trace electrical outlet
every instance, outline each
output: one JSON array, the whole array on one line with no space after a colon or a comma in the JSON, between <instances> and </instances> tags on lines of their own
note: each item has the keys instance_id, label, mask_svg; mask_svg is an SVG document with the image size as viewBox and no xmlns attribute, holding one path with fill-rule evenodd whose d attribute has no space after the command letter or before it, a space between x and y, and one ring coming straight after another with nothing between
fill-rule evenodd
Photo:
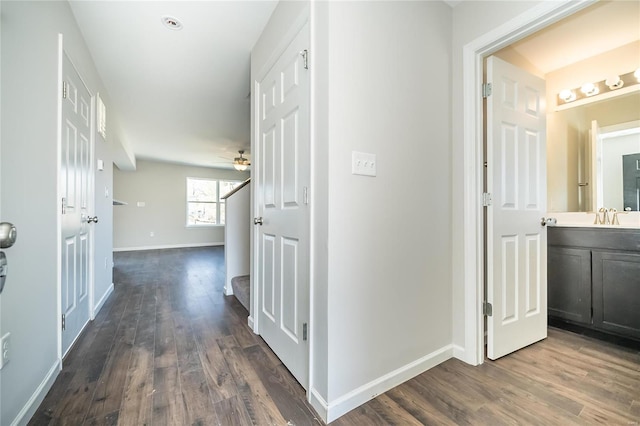
<instances>
[{"instance_id":1,"label":"electrical outlet","mask_svg":"<svg viewBox=\"0 0 640 426\"><path fill-rule=\"evenodd\" d=\"M6 333L0 340L0 369L4 367L9 361L10 357L10 333Z\"/></svg>"},{"instance_id":2,"label":"electrical outlet","mask_svg":"<svg viewBox=\"0 0 640 426\"><path fill-rule=\"evenodd\" d=\"M151 231L150 233L150 237L154 237L155 235L154 231Z\"/></svg>"},{"instance_id":3,"label":"electrical outlet","mask_svg":"<svg viewBox=\"0 0 640 426\"><path fill-rule=\"evenodd\" d=\"M374 154L352 151L352 174L357 175L372 176L376 176L376 155Z\"/></svg>"}]
</instances>

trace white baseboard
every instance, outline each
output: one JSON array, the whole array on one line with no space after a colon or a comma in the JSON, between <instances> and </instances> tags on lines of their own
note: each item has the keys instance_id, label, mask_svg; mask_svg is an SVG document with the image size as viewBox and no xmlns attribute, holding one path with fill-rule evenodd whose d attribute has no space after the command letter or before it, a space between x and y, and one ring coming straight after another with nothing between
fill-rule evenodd
<instances>
[{"instance_id":1,"label":"white baseboard","mask_svg":"<svg viewBox=\"0 0 640 426\"><path fill-rule=\"evenodd\" d=\"M381 394L453 357L453 345L447 345L417 360L405 365L360 387L334 400L327 405L325 421L329 423L352 410ZM322 407L323 400L316 394L312 391L312 405L317 410ZM315 406L319 403L320 407Z\"/></svg>"},{"instance_id":2,"label":"white baseboard","mask_svg":"<svg viewBox=\"0 0 640 426\"><path fill-rule=\"evenodd\" d=\"M257 333L254 327L254 320L252 316L250 314L247 321L247 323L250 328L254 333L254 334L258 334Z\"/></svg>"},{"instance_id":3,"label":"white baseboard","mask_svg":"<svg viewBox=\"0 0 640 426\"><path fill-rule=\"evenodd\" d=\"M329 407L328 409L328 404L324 398L318 393L316 389L312 388L309 395L309 401L312 406L320 417L327 423L327 418Z\"/></svg>"},{"instance_id":4,"label":"white baseboard","mask_svg":"<svg viewBox=\"0 0 640 426\"><path fill-rule=\"evenodd\" d=\"M46 395L51 388L60 371L62 370L62 363L61 359L57 359L52 366L32 395L11 423L11 426L27 425L32 416L34 415L37 409L44 399Z\"/></svg>"},{"instance_id":5,"label":"white baseboard","mask_svg":"<svg viewBox=\"0 0 640 426\"><path fill-rule=\"evenodd\" d=\"M191 243L181 244L161 245L149 246L131 247L113 248L113 252L133 251L156 250L161 249L184 248L200 247L219 246L224 246L224 242L214 242L210 243Z\"/></svg>"},{"instance_id":6,"label":"white baseboard","mask_svg":"<svg viewBox=\"0 0 640 426\"><path fill-rule=\"evenodd\" d=\"M95 305L93 310L91 319L93 320L97 314L101 309L111 294L114 290L114 285L112 282L101 298L96 305Z\"/></svg>"}]
</instances>

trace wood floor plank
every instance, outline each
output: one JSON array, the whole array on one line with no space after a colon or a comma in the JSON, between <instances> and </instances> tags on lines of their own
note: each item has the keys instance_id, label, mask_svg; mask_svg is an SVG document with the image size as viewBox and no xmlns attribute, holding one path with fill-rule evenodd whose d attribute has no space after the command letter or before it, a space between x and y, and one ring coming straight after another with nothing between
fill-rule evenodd
<instances>
[{"instance_id":1,"label":"wood floor plank","mask_svg":"<svg viewBox=\"0 0 640 426\"><path fill-rule=\"evenodd\" d=\"M155 391L153 394L153 401L152 424L155 425L169 426L186 424L178 371L177 366L157 368L154 371L154 385Z\"/></svg>"},{"instance_id":2,"label":"wood floor plank","mask_svg":"<svg viewBox=\"0 0 640 426\"><path fill-rule=\"evenodd\" d=\"M231 426L248 426L253 424L244 404L237 395L231 397L217 402L214 407L218 417L220 425Z\"/></svg>"},{"instance_id":3,"label":"wood floor plank","mask_svg":"<svg viewBox=\"0 0 640 426\"><path fill-rule=\"evenodd\" d=\"M251 419L254 424L286 424L287 422L276 407L275 403L262 384L258 375L250 363L246 358L241 348L233 336L228 336L217 340L220 346L238 388L238 393L245 405Z\"/></svg>"},{"instance_id":4,"label":"wood floor plank","mask_svg":"<svg viewBox=\"0 0 640 426\"><path fill-rule=\"evenodd\" d=\"M371 401L369 405L388 425L409 426L419 426L423 424L392 399L385 394L383 394Z\"/></svg>"}]
</instances>

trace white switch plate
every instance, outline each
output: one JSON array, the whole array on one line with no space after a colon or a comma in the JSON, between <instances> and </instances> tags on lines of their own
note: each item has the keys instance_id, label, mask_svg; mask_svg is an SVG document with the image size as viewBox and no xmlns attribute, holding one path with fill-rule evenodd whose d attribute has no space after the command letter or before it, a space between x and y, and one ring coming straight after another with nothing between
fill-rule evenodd
<instances>
[{"instance_id":1,"label":"white switch plate","mask_svg":"<svg viewBox=\"0 0 640 426\"><path fill-rule=\"evenodd\" d=\"M147 204L143 201L138 201L137 203L137 207L145 207L146 205Z\"/></svg>"},{"instance_id":2,"label":"white switch plate","mask_svg":"<svg viewBox=\"0 0 640 426\"><path fill-rule=\"evenodd\" d=\"M357 175L372 176L376 176L376 169L377 163L375 154L352 151L352 174Z\"/></svg>"},{"instance_id":3,"label":"white switch plate","mask_svg":"<svg viewBox=\"0 0 640 426\"><path fill-rule=\"evenodd\" d=\"M10 343L10 333L6 333L0 340L0 369L4 367L9 361L10 357L11 344Z\"/></svg>"}]
</instances>

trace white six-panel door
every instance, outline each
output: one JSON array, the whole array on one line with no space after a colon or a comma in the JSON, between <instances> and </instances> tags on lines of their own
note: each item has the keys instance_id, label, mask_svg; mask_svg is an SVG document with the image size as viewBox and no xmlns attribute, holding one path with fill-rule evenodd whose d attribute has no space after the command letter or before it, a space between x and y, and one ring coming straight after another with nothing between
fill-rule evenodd
<instances>
[{"instance_id":1,"label":"white six-panel door","mask_svg":"<svg viewBox=\"0 0 640 426\"><path fill-rule=\"evenodd\" d=\"M308 47L308 27L306 24L276 61L274 65L256 85L257 126L255 150L254 176L256 180L256 198L257 214L262 220L262 225L256 225L257 264L255 269L258 292L258 325L259 333L301 384L306 388L308 381L308 342L306 336L309 313L309 223L308 189L310 177L309 166L309 71L305 67L305 51Z\"/></svg>"},{"instance_id":2,"label":"white six-panel door","mask_svg":"<svg viewBox=\"0 0 640 426\"><path fill-rule=\"evenodd\" d=\"M495 57L489 57L487 61L487 81L492 84L492 93L487 99L487 190L492 196L492 203L487 208L487 300L492 306L492 315L488 317L487 356L493 360L547 337L546 247L546 227L542 225L542 219L546 214L546 125L545 84L543 80Z\"/></svg>"},{"instance_id":3,"label":"white six-panel door","mask_svg":"<svg viewBox=\"0 0 640 426\"><path fill-rule=\"evenodd\" d=\"M91 138L91 110L92 100L88 90L66 54L63 57L63 90L62 109L60 175L62 220L61 227L61 307L63 318L62 345L62 354L65 354L89 320L90 241L89 224L87 223L90 198L93 194L90 184Z\"/></svg>"}]
</instances>

